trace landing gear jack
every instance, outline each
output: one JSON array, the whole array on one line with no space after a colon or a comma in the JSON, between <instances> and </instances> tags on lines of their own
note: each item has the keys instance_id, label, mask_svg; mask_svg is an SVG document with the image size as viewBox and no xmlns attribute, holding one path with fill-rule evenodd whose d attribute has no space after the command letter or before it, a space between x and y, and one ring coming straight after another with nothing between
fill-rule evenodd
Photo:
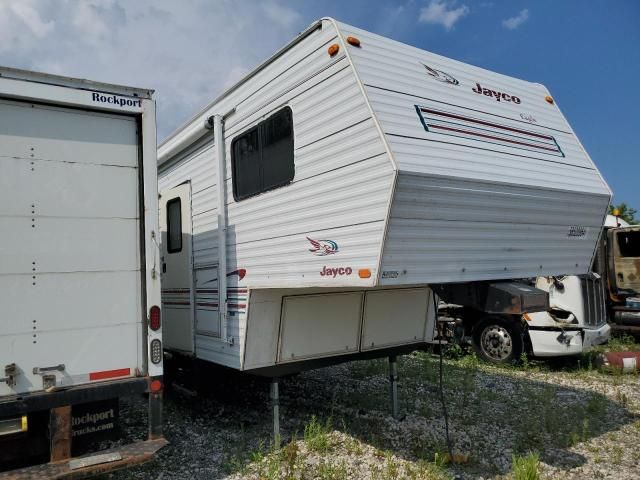
<instances>
[{"instance_id":1,"label":"landing gear jack","mask_svg":"<svg viewBox=\"0 0 640 480\"><path fill-rule=\"evenodd\" d=\"M271 382L270 389L270 397L272 406L273 426L273 439L274 449L280 449L280 439L279 405L279 382L278 378L273 378Z\"/></svg>"},{"instance_id":2,"label":"landing gear jack","mask_svg":"<svg viewBox=\"0 0 640 480\"><path fill-rule=\"evenodd\" d=\"M397 420L402 420L405 416L401 416L399 411L398 394L398 382L397 359L397 355L389 355L389 367L390 389L391 411L393 418Z\"/></svg>"}]
</instances>

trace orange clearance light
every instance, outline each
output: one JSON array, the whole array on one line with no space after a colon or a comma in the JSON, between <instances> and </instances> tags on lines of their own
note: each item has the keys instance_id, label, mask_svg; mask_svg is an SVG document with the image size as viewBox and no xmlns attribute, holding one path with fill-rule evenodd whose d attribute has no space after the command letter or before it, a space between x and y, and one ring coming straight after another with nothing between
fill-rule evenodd
<instances>
[{"instance_id":1,"label":"orange clearance light","mask_svg":"<svg viewBox=\"0 0 640 480\"><path fill-rule=\"evenodd\" d=\"M371 271L368 269L359 269L358 272L359 277L362 278L370 278L371 276Z\"/></svg>"},{"instance_id":2,"label":"orange clearance light","mask_svg":"<svg viewBox=\"0 0 640 480\"><path fill-rule=\"evenodd\" d=\"M532 321L532 319L528 313L526 311L523 315L523 318L528 322Z\"/></svg>"},{"instance_id":3,"label":"orange clearance light","mask_svg":"<svg viewBox=\"0 0 640 480\"><path fill-rule=\"evenodd\" d=\"M162 383L161 381L156 379L156 380L151 381L150 386L150 391L153 393L157 393L161 391L163 387Z\"/></svg>"},{"instance_id":4,"label":"orange clearance light","mask_svg":"<svg viewBox=\"0 0 640 480\"><path fill-rule=\"evenodd\" d=\"M337 54L339 50L339 45L337 44L332 44L332 45L328 47L328 54L331 56L333 56Z\"/></svg>"},{"instance_id":5,"label":"orange clearance light","mask_svg":"<svg viewBox=\"0 0 640 480\"><path fill-rule=\"evenodd\" d=\"M545 98L545 101L549 103L549 104L553 104L554 103L554 99L550 96L548 94Z\"/></svg>"},{"instance_id":6,"label":"orange clearance light","mask_svg":"<svg viewBox=\"0 0 640 480\"><path fill-rule=\"evenodd\" d=\"M357 38L352 36L348 36L346 39L347 43L348 43L353 46L358 47L360 47L360 40Z\"/></svg>"}]
</instances>

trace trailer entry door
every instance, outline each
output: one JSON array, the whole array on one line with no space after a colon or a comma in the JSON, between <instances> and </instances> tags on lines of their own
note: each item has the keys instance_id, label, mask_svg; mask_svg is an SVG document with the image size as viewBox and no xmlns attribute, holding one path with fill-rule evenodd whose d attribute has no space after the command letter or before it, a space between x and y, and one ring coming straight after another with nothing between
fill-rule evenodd
<instances>
[{"instance_id":1,"label":"trailer entry door","mask_svg":"<svg viewBox=\"0 0 640 480\"><path fill-rule=\"evenodd\" d=\"M191 204L191 186L188 182L174 188L161 192L160 207L160 228L162 235L161 257L162 269L163 338L166 349L188 352L193 352L193 306L192 239Z\"/></svg>"}]
</instances>

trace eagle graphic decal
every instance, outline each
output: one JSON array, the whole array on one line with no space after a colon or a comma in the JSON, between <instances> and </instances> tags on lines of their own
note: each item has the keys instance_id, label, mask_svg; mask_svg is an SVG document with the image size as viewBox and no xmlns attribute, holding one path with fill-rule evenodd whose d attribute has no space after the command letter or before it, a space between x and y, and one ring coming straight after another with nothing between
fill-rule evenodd
<instances>
[{"instance_id":1,"label":"eagle graphic decal","mask_svg":"<svg viewBox=\"0 0 640 480\"><path fill-rule=\"evenodd\" d=\"M334 241L330 240L316 240L306 237L313 247L308 250L318 256L325 256L337 253L339 250L338 244Z\"/></svg>"}]
</instances>

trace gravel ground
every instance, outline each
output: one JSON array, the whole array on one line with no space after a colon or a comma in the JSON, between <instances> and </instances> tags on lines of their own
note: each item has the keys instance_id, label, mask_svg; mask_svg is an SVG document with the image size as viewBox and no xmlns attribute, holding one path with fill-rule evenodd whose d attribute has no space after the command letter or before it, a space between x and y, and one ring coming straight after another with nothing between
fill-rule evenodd
<instances>
[{"instance_id":1,"label":"gravel ground","mask_svg":"<svg viewBox=\"0 0 640 480\"><path fill-rule=\"evenodd\" d=\"M389 386L386 360L359 361L303 373L280 382L283 449L271 448L271 422L267 381L214 369L206 375L212 385L193 398L169 391L165 400L165 433L171 444L146 465L102 477L106 479L307 479L371 478L376 479L512 479L512 457L538 452L541 479L640 479L640 377L636 374L605 374L575 362L555 369L544 363L528 362L518 368L481 365L473 355L445 362L445 389L451 440L457 463L444 465L446 456L445 426L438 394L438 359L422 351L399 358L399 391L403 420L394 420L389 414ZM146 413L144 399L124 400L121 408L125 441L144 438Z\"/></svg>"}]
</instances>

